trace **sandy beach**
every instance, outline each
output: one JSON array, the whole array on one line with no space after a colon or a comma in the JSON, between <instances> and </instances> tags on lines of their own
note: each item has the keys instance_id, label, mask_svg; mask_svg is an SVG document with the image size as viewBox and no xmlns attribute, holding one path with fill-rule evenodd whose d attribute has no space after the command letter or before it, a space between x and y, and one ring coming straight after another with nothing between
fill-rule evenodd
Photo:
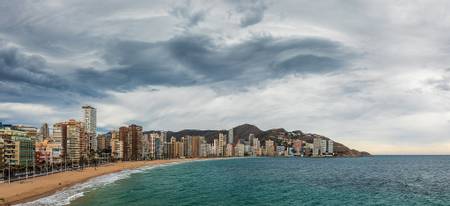
<instances>
[{"instance_id":1,"label":"sandy beach","mask_svg":"<svg viewBox=\"0 0 450 206\"><path fill-rule=\"evenodd\" d=\"M0 184L0 205L8 205L26 202L50 195L58 191L78 183L84 182L92 178L103 175L116 172L127 169L132 169L141 167L174 162L192 161L194 159L173 159L171 160L138 161L132 162L119 162L101 166L94 168L92 167L77 171L70 171L52 174L51 175L32 178L26 180L14 182L10 184L6 183Z\"/></svg>"}]
</instances>

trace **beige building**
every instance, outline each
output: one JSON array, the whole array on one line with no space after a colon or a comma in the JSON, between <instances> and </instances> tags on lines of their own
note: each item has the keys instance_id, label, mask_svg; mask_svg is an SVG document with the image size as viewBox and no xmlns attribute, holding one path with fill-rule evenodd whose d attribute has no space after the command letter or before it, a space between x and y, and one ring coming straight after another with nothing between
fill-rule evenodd
<instances>
[{"instance_id":1,"label":"beige building","mask_svg":"<svg viewBox=\"0 0 450 206\"><path fill-rule=\"evenodd\" d=\"M236 144L234 151L235 152L234 156L243 157L245 154L245 148L244 144L243 144L239 142L239 143Z\"/></svg>"},{"instance_id":2,"label":"beige building","mask_svg":"<svg viewBox=\"0 0 450 206\"><path fill-rule=\"evenodd\" d=\"M266 153L267 156L274 156L275 154L275 152L274 141L273 141L269 139L265 141L265 145Z\"/></svg>"},{"instance_id":3,"label":"beige building","mask_svg":"<svg viewBox=\"0 0 450 206\"><path fill-rule=\"evenodd\" d=\"M111 155L113 159L120 160L123 158L123 143L120 139L119 132L115 130L111 131Z\"/></svg>"}]
</instances>

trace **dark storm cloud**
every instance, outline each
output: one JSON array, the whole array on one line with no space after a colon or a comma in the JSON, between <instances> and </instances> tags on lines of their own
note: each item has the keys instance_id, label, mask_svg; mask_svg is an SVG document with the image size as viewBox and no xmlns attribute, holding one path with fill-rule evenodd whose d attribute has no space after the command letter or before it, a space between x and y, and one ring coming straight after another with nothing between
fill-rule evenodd
<instances>
[{"instance_id":1,"label":"dark storm cloud","mask_svg":"<svg viewBox=\"0 0 450 206\"><path fill-rule=\"evenodd\" d=\"M81 69L74 73L75 81L82 81L94 88L101 88L115 90L129 90L140 86L153 85L182 86L226 82L242 86L264 81L268 79L279 78L291 74L297 74L326 73L341 69L345 66L352 54L339 43L323 39L287 39L267 37L258 37L242 43L230 46L224 46L217 44L207 36L187 35L173 38L167 41L153 43L130 41L120 41L111 43L105 50L104 60L115 67L105 71L94 70L96 68Z\"/></svg>"},{"instance_id":2,"label":"dark storm cloud","mask_svg":"<svg viewBox=\"0 0 450 206\"><path fill-rule=\"evenodd\" d=\"M64 96L72 96L76 95L97 96L101 94L87 87L83 86L76 82L71 82L63 77L49 72L49 67L44 57L37 55L28 55L16 48L3 45L0 45L0 91L2 95L0 95L0 101L31 102L52 102L56 100L60 102L65 102L65 99L59 97Z\"/></svg>"},{"instance_id":3,"label":"dark storm cloud","mask_svg":"<svg viewBox=\"0 0 450 206\"><path fill-rule=\"evenodd\" d=\"M40 56L36 55L27 56L19 52L17 48L7 47L0 47L0 81L14 82L19 83L29 84L38 86L42 86L52 88L64 87L59 77L46 72L42 69L46 69L46 62L44 58Z\"/></svg>"}]
</instances>

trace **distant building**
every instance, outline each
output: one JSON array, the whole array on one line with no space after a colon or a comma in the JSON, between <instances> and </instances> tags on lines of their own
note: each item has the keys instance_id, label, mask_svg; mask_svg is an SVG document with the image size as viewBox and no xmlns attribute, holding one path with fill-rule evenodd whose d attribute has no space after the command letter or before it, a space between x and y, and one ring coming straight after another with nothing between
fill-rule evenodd
<instances>
[{"instance_id":1,"label":"distant building","mask_svg":"<svg viewBox=\"0 0 450 206\"><path fill-rule=\"evenodd\" d=\"M194 158L198 158L200 155L200 136L193 136L192 139L192 157Z\"/></svg>"},{"instance_id":2,"label":"distant building","mask_svg":"<svg viewBox=\"0 0 450 206\"><path fill-rule=\"evenodd\" d=\"M255 137L256 136L252 133L250 133L249 136L248 141L250 146L253 146L254 141Z\"/></svg>"},{"instance_id":3,"label":"distant building","mask_svg":"<svg viewBox=\"0 0 450 206\"><path fill-rule=\"evenodd\" d=\"M225 156L230 157L234 155L233 152L233 145L229 143L229 144L226 145L226 152Z\"/></svg>"},{"instance_id":4,"label":"distant building","mask_svg":"<svg viewBox=\"0 0 450 206\"><path fill-rule=\"evenodd\" d=\"M47 123L45 123L41 126L40 131L41 141L46 140L50 138L49 132L49 128Z\"/></svg>"},{"instance_id":5,"label":"distant building","mask_svg":"<svg viewBox=\"0 0 450 206\"><path fill-rule=\"evenodd\" d=\"M244 144L243 144L239 142L238 142L235 147L234 150L234 154L235 152L234 156L243 157L245 154L245 148Z\"/></svg>"},{"instance_id":6,"label":"distant building","mask_svg":"<svg viewBox=\"0 0 450 206\"><path fill-rule=\"evenodd\" d=\"M275 155L274 151L275 151L274 143L275 142L269 139L265 141L265 145L266 155L269 156L273 156Z\"/></svg>"},{"instance_id":7,"label":"distant building","mask_svg":"<svg viewBox=\"0 0 450 206\"><path fill-rule=\"evenodd\" d=\"M152 133L150 134L149 135L149 149L150 157L151 159L155 159L156 157L156 139L160 137L159 136L157 133Z\"/></svg>"},{"instance_id":8,"label":"distant building","mask_svg":"<svg viewBox=\"0 0 450 206\"><path fill-rule=\"evenodd\" d=\"M163 147L162 143L161 138L159 135L155 140L155 159L162 159L163 157Z\"/></svg>"},{"instance_id":9,"label":"distant building","mask_svg":"<svg viewBox=\"0 0 450 206\"><path fill-rule=\"evenodd\" d=\"M226 143L230 144L234 144L234 130L232 127L228 132L228 142Z\"/></svg>"},{"instance_id":10,"label":"distant building","mask_svg":"<svg viewBox=\"0 0 450 206\"><path fill-rule=\"evenodd\" d=\"M294 140L293 144L293 148L294 152L293 150L295 156L301 156L303 152L303 141L301 140Z\"/></svg>"},{"instance_id":11,"label":"distant building","mask_svg":"<svg viewBox=\"0 0 450 206\"><path fill-rule=\"evenodd\" d=\"M222 133L219 133L217 149L217 156L221 157L225 155L224 150L226 145L225 140L226 142L225 137L226 136Z\"/></svg>"},{"instance_id":12,"label":"distant building","mask_svg":"<svg viewBox=\"0 0 450 206\"><path fill-rule=\"evenodd\" d=\"M322 156L326 156L333 155L334 153L334 143L332 140L328 140L324 138L319 137L315 137L313 141L313 156L315 157Z\"/></svg>"},{"instance_id":13,"label":"distant building","mask_svg":"<svg viewBox=\"0 0 450 206\"><path fill-rule=\"evenodd\" d=\"M253 138L253 142L251 147L252 153L251 155L255 156L259 156L263 155L261 153L261 149L260 142L258 138Z\"/></svg>"},{"instance_id":14,"label":"distant building","mask_svg":"<svg viewBox=\"0 0 450 206\"><path fill-rule=\"evenodd\" d=\"M219 140L218 139L214 139L213 142L211 150L211 154L214 156L218 156L218 152L219 142L218 144Z\"/></svg>"},{"instance_id":15,"label":"distant building","mask_svg":"<svg viewBox=\"0 0 450 206\"><path fill-rule=\"evenodd\" d=\"M276 154L279 156L284 156L285 150L286 150L285 146L280 145L276 147Z\"/></svg>"}]
</instances>

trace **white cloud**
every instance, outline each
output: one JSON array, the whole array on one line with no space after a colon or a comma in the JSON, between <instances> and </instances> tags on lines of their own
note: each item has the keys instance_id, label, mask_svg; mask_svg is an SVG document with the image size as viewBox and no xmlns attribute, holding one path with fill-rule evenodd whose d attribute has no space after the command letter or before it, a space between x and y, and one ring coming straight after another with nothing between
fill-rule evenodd
<instances>
[{"instance_id":1,"label":"white cloud","mask_svg":"<svg viewBox=\"0 0 450 206\"><path fill-rule=\"evenodd\" d=\"M262 128L284 127L290 130L296 129L323 134L354 148L380 154L395 153L449 153L450 116L448 76L450 31L447 1L296 1L263 2L257 7L243 8L248 14L238 11L236 2L206 1L192 1L186 11L170 13L179 2L162 1L114 2L103 3L99 2L55 1L21 4L12 1L5 4L0 10L5 18L0 18L0 43L13 46L30 55L35 54L45 59L49 66L44 71L57 75L68 75L75 68L91 68L97 71L106 71L118 68L103 58L108 43L118 41L144 42L150 44L170 39L176 36L201 34L213 39L221 48L242 43L257 36L267 36L283 38L316 37L338 42L359 52L359 56L351 60L350 67L324 74L285 76L279 79L265 80L235 91L226 90L226 86L237 87L223 82L182 87L158 86L148 84L133 90L109 91L105 97L83 97L70 93L58 94L53 90L45 90L44 86L30 90L23 89L33 87L21 82L15 84L9 79L0 79L0 119L35 124L45 121L51 123L81 116L79 103L90 103L98 108L99 127L112 128L133 122L141 124L147 129L167 129L175 130L187 128L212 129L228 128L243 123L253 123ZM53 103L56 98L51 98L44 104L38 96L50 97L52 92L64 98L63 102ZM134 82L123 71L118 79L126 84ZM241 68L248 75L238 81L249 81L254 73L248 68ZM242 19L247 17L251 20L247 27L241 28ZM36 94L26 93L20 100L20 90L29 91ZM159 52L152 52L151 56L157 56Z\"/></svg>"}]
</instances>

